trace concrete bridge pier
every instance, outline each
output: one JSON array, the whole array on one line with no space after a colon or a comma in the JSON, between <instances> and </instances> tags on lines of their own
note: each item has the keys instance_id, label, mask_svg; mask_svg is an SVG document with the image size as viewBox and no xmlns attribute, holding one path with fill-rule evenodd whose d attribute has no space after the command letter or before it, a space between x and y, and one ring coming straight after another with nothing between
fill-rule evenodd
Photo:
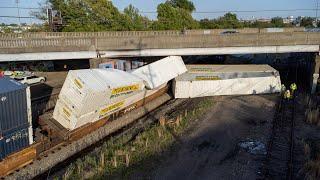
<instances>
[{"instance_id":1,"label":"concrete bridge pier","mask_svg":"<svg viewBox=\"0 0 320 180\"><path fill-rule=\"evenodd\" d=\"M315 58L315 62L314 69L311 79L312 77L311 82L312 80L311 85L311 94L314 94L316 91L317 86L319 77L320 61L320 54L318 53L317 53Z\"/></svg>"},{"instance_id":2,"label":"concrete bridge pier","mask_svg":"<svg viewBox=\"0 0 320 180\"><path fill-rule=\"evenodd\" d=\"M89 59L90 69L98 68L99 64L102 63L102 58L92 58L94 59Z\"/></svg>"},{"instance_id":3,"label":"concrete bridge pier","mask_svg":"<svg viewBox=\"0 0 320 180\"><path fill-rule=\"evenodd\" d=\"M114 61L117 59L105 58L92 58L94 59L89 59L90 69L92 69L99 68L99 64L103 63L110 62L110 64L114 64Z\"/></svg>"}]
</instances>

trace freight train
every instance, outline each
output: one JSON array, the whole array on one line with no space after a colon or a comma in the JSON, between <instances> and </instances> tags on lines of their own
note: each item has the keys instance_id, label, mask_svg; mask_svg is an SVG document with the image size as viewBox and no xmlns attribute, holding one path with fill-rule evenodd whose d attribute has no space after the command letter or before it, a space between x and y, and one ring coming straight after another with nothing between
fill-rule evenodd
<instances>
[{"instance_id":1,"label":"freight train","mask_svg":"<svg viewBox=\"0 0 320 180\"><path fill-rule=\"evenodd\" d=\"M280 92L281 84L279 73L274 69L266 65L219 66L209 65L185 65L181 57L175 56L170 56L132 71L126 72L114 69L90 69L69 71L53 111L47 112L35 120L40 126L32 130L30 92L29 88L11 79L5 78L0 79L0 154L0 178L32 162L36 159L40 159L58 151L67 146L71 148L82 146L80 143L86 140L93 142L91 136L96 136L102 128L103 135L98 134L100 140L106 136L128 125L170 99L172 97L167 94L172 84L174 98L189 98L222 95L236 95L270 93ZM73 148L68 157L78 152Z\"/></svg>"},{"instance_id":2,"label":"freight train","mask_svg":"<svg viewBox=\"0 0 320 180\"><path fill-rule=\"evenodd\" d=\"M147 104L168 92L168 81L187 71L181 57L172 56L139 68L130 73L114 69L90 69L69 71L68 75L60 92L54 111L48 112L40 116L37 122L40 126L36 129L32 130L30 91L29 87L6 77L0 79L0 146L0 177L3 177L30 163L35 159L40 157L56 147L60 145L65 145L71 142L78 140L104 126L131 111ZM161 66L168 71L156 71ZM126 125L124 122L122 126Z\"/></svg>"}]
</instances>

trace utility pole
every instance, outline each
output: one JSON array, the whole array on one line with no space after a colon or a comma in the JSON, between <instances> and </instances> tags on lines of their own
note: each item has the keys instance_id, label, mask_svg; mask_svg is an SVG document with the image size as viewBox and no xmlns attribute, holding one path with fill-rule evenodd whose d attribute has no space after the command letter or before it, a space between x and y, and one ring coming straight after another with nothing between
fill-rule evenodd
<instances>
[{"instance_id":1,"label":"utility pole","mask_svg":"<svg viewBox=\"0 0 320 180\"><path fill-rule=\"evenodd\" d=\"M316 0L316 26L318 23L318 12L319 4L319 0Z\"/></svg>"},{"instance_id":2,"label":"utility pole","mask_svg":"<svg viewBox=\"0 0 320 180\"><path fill-rule=\"evenodd\" d=\"M19 25L19 29L21 32L21 23L20 10L19 3L21 2L19 0L15 0L17 8L18 15Z\"/></svg>"}]
</instances>

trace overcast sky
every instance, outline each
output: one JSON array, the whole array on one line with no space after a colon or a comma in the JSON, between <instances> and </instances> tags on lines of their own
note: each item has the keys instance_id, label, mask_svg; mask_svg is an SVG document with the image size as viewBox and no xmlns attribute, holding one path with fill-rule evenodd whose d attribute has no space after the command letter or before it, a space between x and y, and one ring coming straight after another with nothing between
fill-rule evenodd
<instances>
[{"instance_id":1,"label":"overcast sky","mask_svg":"<svg viewBox=\"0 0 320 180\"><path fill-rule=\"evenodd\" d=\"M238 16L245 19L251 19L252 17L259 18L270 18L276 16L286 17L291 15L296 17L299 16L309 16L316 17L316 8L317 0L193 0L196 7L196 11L200 12L192 14L196 19L207 18L213 18L224 15L224 12L217 13L217 11L256 11L254 12L237 12ZM166 0L113 0L114 4L121 10L122 10L131 3L136 7L142 12L150 12L148 13L141 13L151 18L156 18L156 8L158 4ZM17 7L16 0L0 0L0 16L18 16L18 8L3 8L6 7ZM45 0L19 0L19 7L35 8L39 7L37 3L42 2ZM17 23L20 21L16 18L0 17L0 23ZM29 17L32 10L20 9L20 16L25 17ZM37 22L37 20L30 18L21 18L21 22L26 22L28 23ZM284 11L259 11L261 10L286 10ZM307 10L305 9L314 9L313 11Z\"/></svg>"}]
</instances>

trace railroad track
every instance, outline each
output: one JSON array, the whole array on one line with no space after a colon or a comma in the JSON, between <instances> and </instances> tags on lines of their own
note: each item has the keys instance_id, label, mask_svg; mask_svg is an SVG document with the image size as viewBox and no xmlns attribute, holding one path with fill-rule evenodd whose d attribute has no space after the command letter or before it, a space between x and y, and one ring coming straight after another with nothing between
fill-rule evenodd
<instances>
[{"instance_id":1,"label":"railroad track","mask_svg":"<svg viewBox=\"0 0 320 180\"><path fill-rule=\"evenodd\" d=\"M295 99L289 101L285 100L281 100L273 124L272 133L268 148L267 156L266 177L268 179L286 179L290 180L293 179L293 162L294 140L294 125L295 103Z\"/></svg>"},{"instance_id":2,"label":"railroad track","mask_svg":"<svg viewBox=\"0 0 320 180\"><path fill-rule=\"evenodd\" d=\"M294 177L294 151L295 141L294 143L295 112L296 101L295 97L290 100L283 99L281 95L281 99L278 105L273 122L273 125L270 140L268 145L268 149L267 154L265 165L265 179L281 179L292 180ZM293 78L295 83L297 80L297 69L295 69ZM286 75L287 81L289 77L289 70Z\"/></svg>"}]
</instances>

